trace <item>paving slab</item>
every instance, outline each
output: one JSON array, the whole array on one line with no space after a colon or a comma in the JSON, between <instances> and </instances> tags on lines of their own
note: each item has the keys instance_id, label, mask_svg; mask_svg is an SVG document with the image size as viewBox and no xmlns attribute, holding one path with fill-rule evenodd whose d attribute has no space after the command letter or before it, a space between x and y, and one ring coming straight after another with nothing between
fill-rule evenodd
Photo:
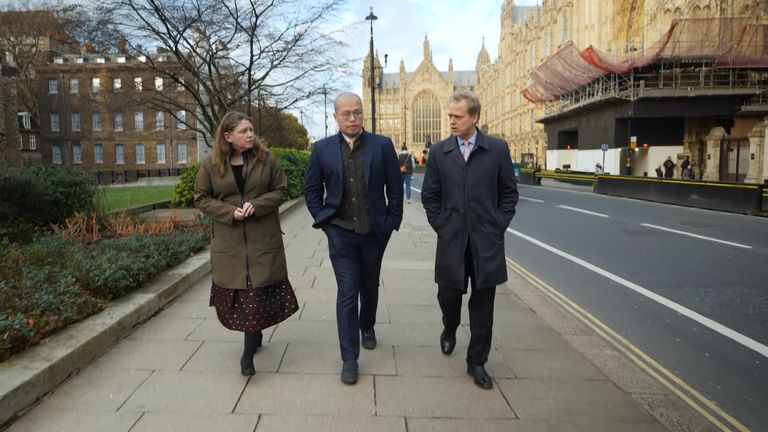
<instances>
[{"instance_id":1,"label":"paving slab","mask_svg":"<svg viewBox=\"0 0 768 432\"><path fill-rule=\"evenodd\" d=\"M361 375L356 385L350 386L341 383L338 375L295 374L279 373L277 374L258 374L251 378L236 408L236 413L256 413L290 415L329 415L342 417L353 416L369 418L377 414L374 396L374 376Z\"/></svg>"},{"instance_id":2,"label":"paving slab","mask_svg":"<svg viewBox=\"0 0 768 432\"><path fill-rule=\"evenodd\" d=\"M432 377L376 376L376 387L377 415L416 417L468 418L492 419L515 418L514 412L498 389L484 390L475 387L469 376L465 378Z\"/></svg>"},{"instance_id":3,"label":"paving slab","mask_svg":"<svg viewBox=\"0 0 768 432\"><path fill-rule=\"evenodd\" d=\"M213 432L253 432L259 420L259 416L250 414L211 414L145 413L130 432Z\"/></svg>"}]
</instances>

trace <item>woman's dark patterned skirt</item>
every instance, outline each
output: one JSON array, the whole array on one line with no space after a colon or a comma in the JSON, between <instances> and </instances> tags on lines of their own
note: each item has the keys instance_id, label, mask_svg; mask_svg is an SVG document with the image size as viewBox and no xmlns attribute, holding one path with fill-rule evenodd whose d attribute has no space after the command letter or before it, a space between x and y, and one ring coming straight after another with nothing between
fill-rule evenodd
<instances>
[{"instance_id":1,"label":"woman's dark patterned skirt","mask_svg":"<svg viewBox=\"0 0 768 432\"><path fill-rule=\"evenodd\" d=\"M289 281L286 279L273 285L262 287L252 287L249 280L246 289L231 289L218 286L213 282L212 286L209 306L215 307L219 321L228 329L237 331L250 332L261 330L277 324L288 318L298 310L298 303Z\"/></svg>"}]
</instances>

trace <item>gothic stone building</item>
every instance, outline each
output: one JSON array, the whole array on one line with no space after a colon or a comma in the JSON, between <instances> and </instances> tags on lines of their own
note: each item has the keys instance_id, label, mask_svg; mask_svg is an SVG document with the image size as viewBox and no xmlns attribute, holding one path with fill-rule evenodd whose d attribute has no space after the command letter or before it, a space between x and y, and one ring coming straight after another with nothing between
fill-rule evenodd
<instances>
[{"instance_id":1,"label":"gothic stone building","mask_svg":"<svg viewBox=\"0 0 768 432\"><path fill-rule=\"evenodd\" d=\"M376 92L376 132L391 137L398 149L405 143L414 154L421 155L427 144L441 140L449 136L450 132L447 111L447 102L453 93L475 89L475 71L455 71L450 59L447 72L442 72L437 69L432 60L428 39L426 35L423 44L423 59L414 72L406 72L403 60L400 61L399 73L383 73L378 56L374 57ZM370 52L364 64L363 73L363 106L366 107L364 120L366 129L371 130L370 95Z\"/></svg>"}]
</instances>

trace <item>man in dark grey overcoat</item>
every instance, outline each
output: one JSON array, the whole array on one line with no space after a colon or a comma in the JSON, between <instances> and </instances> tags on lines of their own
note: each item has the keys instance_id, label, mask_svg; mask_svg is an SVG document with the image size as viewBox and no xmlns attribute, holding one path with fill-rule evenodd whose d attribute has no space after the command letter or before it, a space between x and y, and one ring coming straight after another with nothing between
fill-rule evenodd
<instances>
[{"instance_id":1,"label":"man in dark grey overcoat","mask_svg":"<svg viewBox=\"0 0 768 432\"><path fill-rule=\"evenodd\" d=\"M467 353L467 371L480 388L491 389L493 384L484 367L491 349L495 287L507 280L504 240L505 232L515 213L518 194L509 148L505 141L484 134L477 128L481 106L476 93L464 92L453 95L448 109L452 136L431 147L421 194L428 221L438 235L435 269L435 280L438 285L438 300L442 311L444 328L440 338L441 351L447 355L452 353L456 342L456 331L460 323L462 298L471 279L472 292L469 303L471 337Z\"/></svg>"}]
</instances>

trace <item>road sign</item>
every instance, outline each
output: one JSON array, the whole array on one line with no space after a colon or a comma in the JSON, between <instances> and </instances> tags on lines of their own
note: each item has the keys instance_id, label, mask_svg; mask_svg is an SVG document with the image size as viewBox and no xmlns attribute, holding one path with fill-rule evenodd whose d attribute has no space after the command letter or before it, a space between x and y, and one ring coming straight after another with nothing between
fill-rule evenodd
<instances>
[{"instance_id":1,"label":"road sign","mask_svg":"<svg viewBox=\"0 0 768 432\"><path fill-rule=\"evenodd\" d=\"M608 150L609 145L604 143L605 144L601 144L601 149L604 153L605 152Z\"/></svg>"}]
</instances>

